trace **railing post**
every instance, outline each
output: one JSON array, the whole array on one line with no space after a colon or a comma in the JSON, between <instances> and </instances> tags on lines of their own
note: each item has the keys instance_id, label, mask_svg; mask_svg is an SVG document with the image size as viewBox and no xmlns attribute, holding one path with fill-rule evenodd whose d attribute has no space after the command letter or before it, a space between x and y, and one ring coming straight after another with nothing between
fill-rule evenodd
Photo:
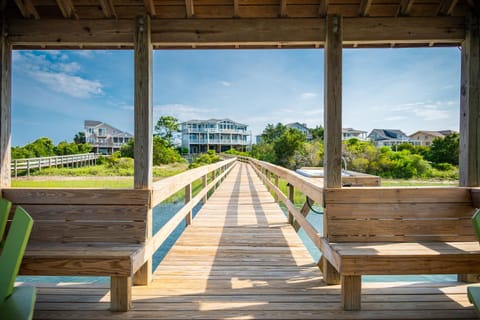
<instances>
[{"instance_id":1,"label":"railing post","mask_svg":"<svg viewBox=\"0 0 480 320\"><path fill-rule=\"evenodd\" d=\"M14 161L14 176L17 177L17 166L18 162L16 158Z\"/></svg>"},{"instance_id":2,"label":"railing post","mask_svg":"<svg viewBox=\"0 0 480 320\"><path fill-rule=\"evenodd\" d=\"M206 188L207 184L207 174L205 174L202 178L202 189ZM205 195L202 199L203 204L205 204L207 201L207 193L205 193Z\"/></svg>"},{"instance_id":3,"label":"railing post","mask_svg":"<svg viewBox=\"0 0 480 320\"><path fill-rule=\"evenodd\" d=\"M30 174L30 161L31 160L27 159L27 176L31 175Z\"/></svg>"},{"instance_id":4,"label":"railing post","mask_svg":"<svg viewBox=\"0 0 480 320\"><path fill-rule=\"evenodd\" d=\"M184 203L186 204L190 202L192 198L192 185L191 183L185 186L185 198ZM185 218L186 226L190 225L192 221L192 211L189 211Z\"/></svg>"},{"instance_id":5,"label":"railing post","mask_svg":"<svg viewBox=\"0 0 480 320\"><path fill-rule=\"evenodd\" d=\"M274 184L278 189L279 184L279 180L278 175L274 175ZM278 199L278 195L275 191L274 193L274 198L275 202L278 202L279 198Z\"/></svg>"},{"instance_id":6,"label":"railing post","mask_svg":"<svg viewBox=\"0 0 480 320\"><path fill-rule=\"evenodd\" d=\"M290 201L294 204L294 199L295 189L293 185L289 183L288 186L289 186L288 193L288 197ZM288 220L289 224L293 225L294 219L293 215L291 211L289 211L288 214Z\"/></svg>"}]
</instances>

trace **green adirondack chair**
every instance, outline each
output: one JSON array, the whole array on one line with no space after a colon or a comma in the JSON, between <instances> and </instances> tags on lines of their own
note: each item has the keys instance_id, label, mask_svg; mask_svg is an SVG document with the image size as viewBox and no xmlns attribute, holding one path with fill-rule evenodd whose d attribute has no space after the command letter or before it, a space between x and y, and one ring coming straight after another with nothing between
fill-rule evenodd
<instances>
[{"instance_id":1,"label":"green adirondack chair","mask_svg":"<svg viewBox=\"0 0 480 320\"><path fill-rule=\"evenodd\" d=\"M9 320L32 319L34 307L36 299L36 289L33 287L14 287L15 280L19 270L20 266L33 224L33 220L23 208L17 206L14 217L4 244L0 258L0 319L5 320Z\"/></svg>"},{"instance_id":2,"label":"green adirondack chair","mask_svg":"<svg viewBox=\"0 0 480 320\"><path fill-rule=\"evenodd\" d=\"M471 286L467 288L468 297L469 301L473 304L476 309L477 313L480 319L480 286ZM472 218L473 225L477 235L477 237L480 242L480 209L478 209L475 213Z\"/></svg>"},{"instance_id":3,"label":"green adirondack chair","mask_svg":"<svg viewBox=\"0 0 480 320\"><path fill-rule=\"evenodd\" d=\"M0 248L2 248L4 243L3 241L4 233L6 226L9 214L11 207L11 202L3 198L0 198Z\"/></svg>"}]
</instances>

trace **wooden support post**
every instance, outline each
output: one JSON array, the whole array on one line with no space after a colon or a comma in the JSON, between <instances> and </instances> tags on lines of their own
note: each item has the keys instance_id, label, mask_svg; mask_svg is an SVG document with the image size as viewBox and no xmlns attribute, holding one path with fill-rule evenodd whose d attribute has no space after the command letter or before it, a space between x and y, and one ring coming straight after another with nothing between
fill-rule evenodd
<instances>
[{"instance_id":1,"label":"wooden support post","mask_svg":"<svg viewBox=\"0 0 480 320\"><path fill-rule=\"evenodd\" d=\"M185 186L185 196L184 203L186 204L191 201L192 197L192 184L189 184ZM190 225L192 221L192 211L189 211L185 218L186 226Z\"/></svg>"},{"instance_id":2,"label":"wooden support post","mask_svg":"<svg viewBox=\"0 0 480 320\"><path fill-rule=\"evenodd\" d=\"M152 53L150 16L141 16L136 18L134 45L134 68L135 72L134 105L134 128L135 136L134 153L135 157L134 166L134 189L152 189L153 151L153 139L152 82ZM152 278L152 262L150 258L140 269L134 276L134 283L140 285L145 285L151 282ZM146 241L150 240L152 236L152 208L147 208L147 216Z\"/></svg>"},{"instance_id":3,"label":"wooden support post","mask_svg":"<svg viewBox=\"0 0 480 320\"><path fill-rule=\"evenodd\" d=\"M277 175L274 175L274 184L277 188L279 184L279 179ZM275 202L278 202L278 198L279 200L277 193L276 194L275 192L274 197Z\"/></svg>"},{"instance_id":4,"label":"wooden support post","mask_svg":"<svg viewBox=\"0 0 480 320\"><path fill-rule=\"evenodd\" d=\"M343 27L343 20L341 16L333 15L328 15L326 19L325 37L324 70L324 126L325 130L324 135L325 152L324 163L324 188L341 188L341 176L342 162L341 158L342 116L342 49ZM340 278L335 268L329 263L327 259L323 259L324 263L323 268L324 279L327 284L338 284ZM326 227L324 224L324 236L328 237ZM324 215L328 214L328 209L325 207Z\"/></svg>"},{"instance_id":5,"label":"wooden support post","mask_svg":"<svg viewBox=\"0 0 480 320\"><path fill-rule=\"evenodd\" d=\"M303 205L300 211L301 214L305 217L307 216L310 210L310 208L307 202L309 200L312 205L314 201L307 197L306 201ZM294 228L297 233L300 228L300 226L296 220L293 225Z\"/></svg>"},{"instance_id":6,"label":"wooden support post","mask_svg":"<svg viewBox=\"0 0 480 320\"><path fill-rule=\"evenodd\" d=\"M342 285L341 287L342 303L344 310L361 310L361 276L342 276L341 279Z\"/></svg>"},{"instance_id":7,"label":"wooden support post","mask_svg":"<svg viewBox=\"0 0 480 320\"><path fill-rule=\"evenodd\" d=\"M465 187L478 187L480 184L480 78L480 20L479 16L472 15L467 18L466 33L466 37L462 44L461 77L460 118L460 147L459 170L459 185ZM465 282L478 282L480 278L478 274L458 275L458 280Z\"/></svg>"},{"instance_id":8,"label":"wooden support post","mask_svg":"<svg viewBox=\"0 0 480 320\"><path fill-rule=\"evenodd\" d=\"M202 178L202 186L204 189L207 185L207 175L204 175ZM205 193L205 195L202 199L203 204L206 204L207 200L207 193Z\"/></svg>"},{"instance_id":9,"label":"wooden support post","mask_svg":"<svg viewBox=\"0 0 480 320\"><path fill-rule=\"evenodd\" d=\"M131 308L131 285L132 287L131 277L127 276L111 276L111 311L126 312Z\"/></svg>"},{"instance_id":10,"label":"wooden support post","mask_svg":"<svg viewBox=\"0 0 480 320\"><path fill-rule=\"evenodd\" d=\"M288 184L289 187L288 192L288 199L293 203L294 203L294 199L295 189L293 185L292 184ZM289 224L293 226L294 222L294 218L292 212L289 211L288 214L288 220Z\"/></svg>"},{"instance_id":11,"label":"wooden support post","mask_svg":"<svg viewBox=\"0 0 480 320\"><path fill-rule=\"evenodd\" d=\"M11 77L12 55L12 47L7 38L5 27L5 21L3 21L0 32L0 96L0 188L11 186Z\"/></svg>"}]
</instances>

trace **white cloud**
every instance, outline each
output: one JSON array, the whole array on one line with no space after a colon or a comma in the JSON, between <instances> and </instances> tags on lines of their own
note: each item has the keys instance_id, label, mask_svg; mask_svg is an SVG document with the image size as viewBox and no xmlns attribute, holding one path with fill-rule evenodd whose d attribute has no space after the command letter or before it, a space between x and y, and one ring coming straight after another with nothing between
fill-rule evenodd
<instances>
[{"instance_id":1,"label":"white cloud","mask_svg":"<svg viewBox=\"0 0 480 320\"><path fill-rule=\"evenodd\" d=\"M232 84L230 82L226 81L220 81L221 84L226 87L230 87Z\"/></svg>"},{"instance_id":2,"label":"white cloud","mask_svg":"<svg viewBox=\"0 0 480 320\"><path fill-rule=\"evenodd\" d=\"M80 77L76 76L69 75L65 73L56 73L52 72L36 71L33 75L36 80L46 85L51 89L55 91L65 93L78 98L87 98L93 95L98 95L102 94L102 86L100 82L96 81L87 80Z\"/></svg>"},{"instance_id":3,"label":"white cloud","mask_svg":"<svg viewBox=\"0 0 480 320\"><path fill-rule=\"evenodd\" d=\"M69 95L78 98L86 98L97 95L103 94L102 85L99 80L89 80L75 74L81 70L81 66L76 62L67 62L68 56L57 51L43 51L39 52L29 51L14 52L13 59L19 71L29 76L33 79L42 84L47 86L51 90Z\"/></svg>"},{"instance_id":4,"label":"white cloud","mask_svg":"<svg viewBox=\"0 0 480 320\"><path fill-rule=\"evenodd\" d=\"M386 117L385 120L388 121L398 121L407 119L407 117L403 116L389 116L391 117Z\"/></svg>"},{"instance_id":5,"label":"white cloud","mask_svg":"<svg viewBox=\"0 0 480 320\"><path fill-rule=\"evenodd\" d=\"M316 93L310 92L305 92L300 95L300 98L303 100L307 100L312 99L318 96Z\"/></svg>"},{"instance_id":6,"label":"white cloud","mask_svg":"<svg viewBox=\"0 0 480 320\"><path fill-rule=\"evenodd\" d=\"M88 58L93 58L94 54L94 51L92 50L74 50L75 54L81 57Z\"/></svg>"},{"instance_id":7,"label":"white cloud","mask_svg":"<svg viewBox=\"0 0 480 320\"><path fill-rule=\"evenodd\" d=\"M161 105L154 106L153 111L153 115L154 119L158 119L161 115L171 115L177 118L181 122L194 119L206 119L218 117L218 113L216 109L211 108L197 107L187 105L179 104L167 104Z\"/></svg>"}]
</instances>

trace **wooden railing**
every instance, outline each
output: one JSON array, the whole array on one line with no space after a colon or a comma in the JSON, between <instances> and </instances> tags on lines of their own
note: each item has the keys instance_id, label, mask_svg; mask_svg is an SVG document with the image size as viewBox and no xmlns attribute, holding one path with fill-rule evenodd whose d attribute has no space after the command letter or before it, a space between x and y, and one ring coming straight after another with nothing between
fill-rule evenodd
<instances>
[{"instance_id":1,"label":"wooden railing","mask_svg":"<svg viewBox=\"0 0 480 320\"><path fill-rule=\"evenodd\" d=\"M19 170L26 170L28 176L32 169L41 169L47 167L53 167L70 165L75 166L90 165L94 165L100 154L90 153L80 154L47 157L29 158L16 159L12 160L11 164L11 168L13 176L17 177Z\"/></svg>"},{"instance_id":2,"label":"wooden railing","mask_svg":"<svg viewBox=\"0 0 480 320\"><path fill-rule=\"evenodd\" d=\"M300 210L294 205L294 195L296 189L303 193L309 199L323 205L323 188L316 185L295 172L270 163L246 157L238 157L239 161L250 163L258 175L274 195L275 200L280 201L288 208L288 217L289 223L293 225L297 231L301 227L305 232L317 248L323 253L324 251L325 241L322 236L306 218L309 209L305 210L305 206ZM288 195L285 195L279 187L279 179L285 180L288 184Z\"/></svg>"},{"instance_id":3,"label":"wooden railing","mask_svg":"<svg viewBox=\"0 0 480 320\"><path fill-rule=\"evenodd\" d=\"M223 180L233 167L237 160L235 157L227 160L222 161L190 170L154 183L153 187L150 207L152 208L158 205L170 197L183 189L185 192L185 205L151 238L149 251L152 255L155 252L182 221L184 220L188 226L192 220L192 209L201 201L206 202L207 198L208 192L216 187ZM201 180L202 186L201 190L192 198L192 187L193 181Z\"/></svg>"}]
</instances>

